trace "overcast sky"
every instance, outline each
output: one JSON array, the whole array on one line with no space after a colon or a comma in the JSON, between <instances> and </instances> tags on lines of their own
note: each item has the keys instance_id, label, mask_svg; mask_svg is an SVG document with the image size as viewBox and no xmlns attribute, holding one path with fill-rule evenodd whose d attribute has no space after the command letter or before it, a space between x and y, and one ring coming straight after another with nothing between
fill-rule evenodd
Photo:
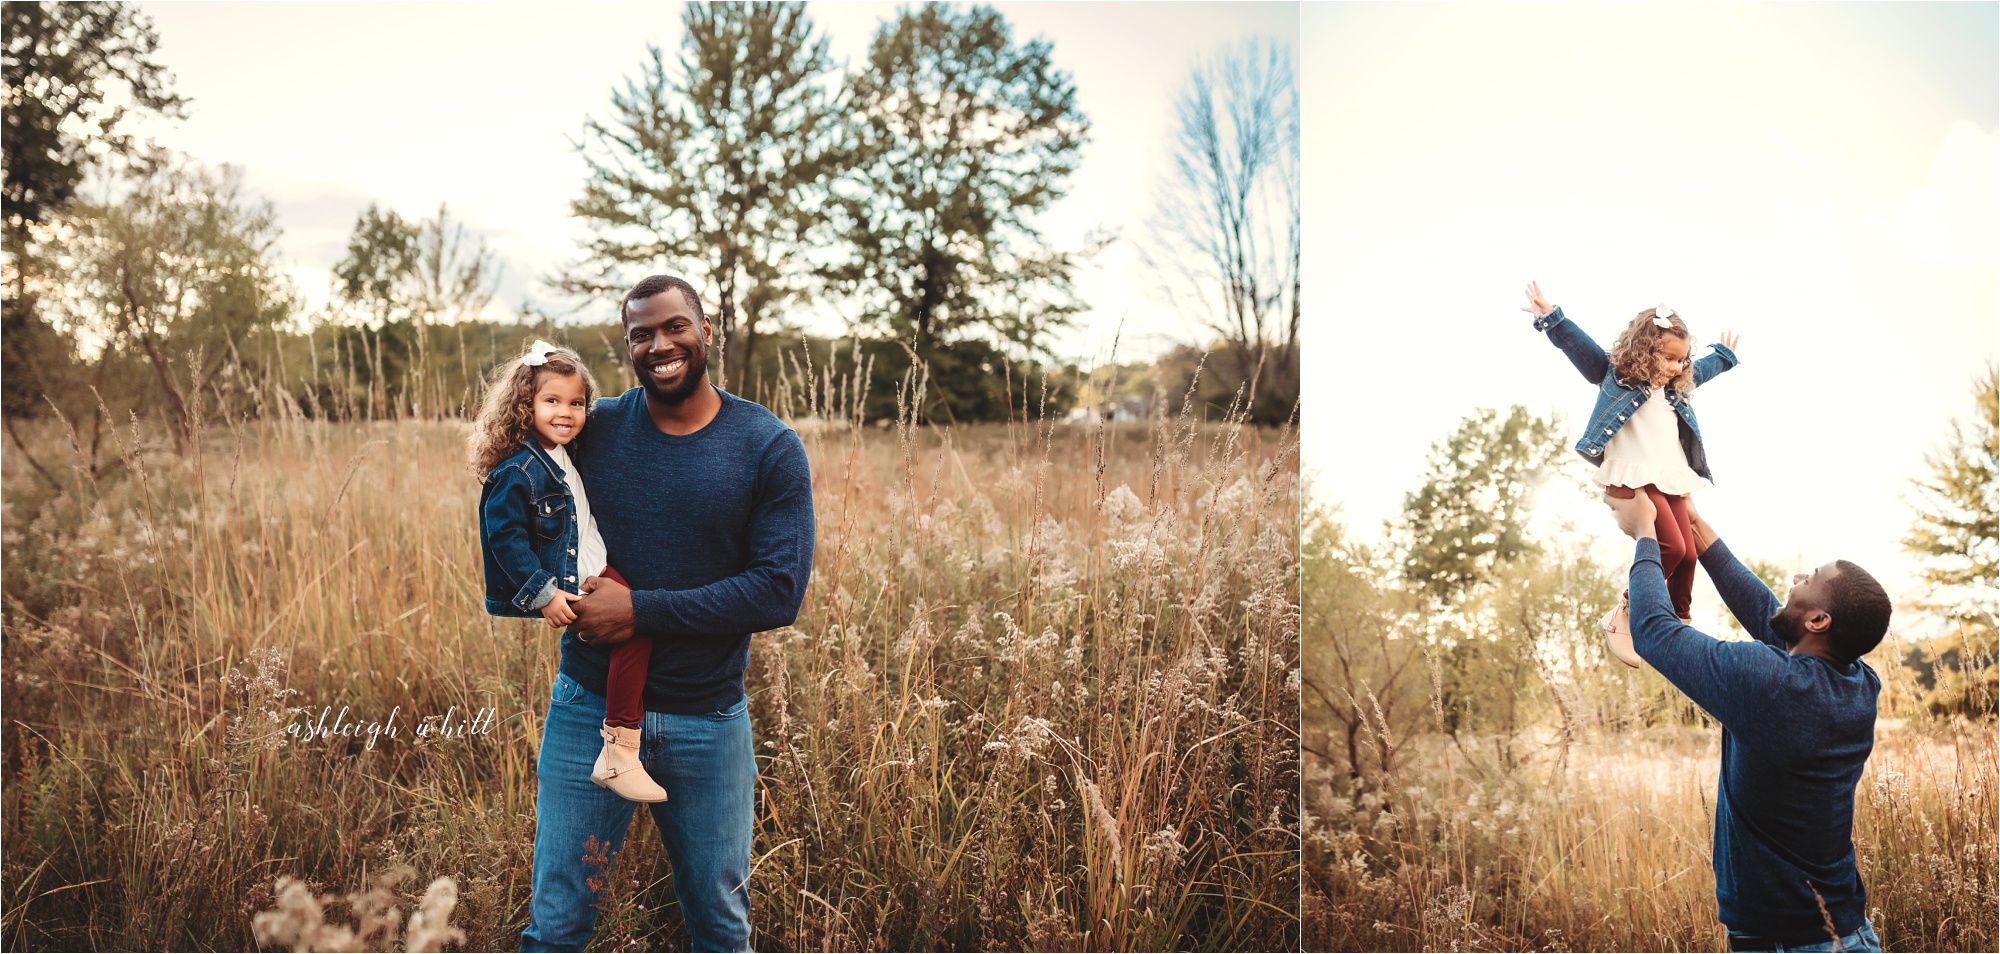
<instances>
[{"instance_id":1,"label":"overcast sky","mask_svg":"<svg viewBox=\"0 0 2000 954\"><path fill-rule=\"evenodd\" d=\"M273 200L285 234L280 248L307 300L321 302L356 215L372 201L411 217L430 216L441 202L491 238L507 267L493 317L509 317L525 293L546 306L560 303L538 280L574 257L581 232L567 215L586 173L569 144L588 114L605 115L613 87L637 71L649 41L673 51L680 40L680 4L386 3L144 3L161 36L159 58L176 76L175 89L192 100L187 120L144 125L141 131L207 162L241 165L249 188ZM1173 103L1194 63L1255 35L1297 47L1298 7L1287 3L1159 4L1000 4L1020 42L1038 35L1052 41L1055 64L1073 75L1080 107L1093 124L1081 167L1043 223L1054 242L1074 247L1094 226L1137 235L1165 166ZM1075 333L1057 339L1060 354L1083 358L1106 349L1119 318L1129 314L1121 356L1146 356L1196 336L1184 320L1163 308L1128 242L1120 242L1078 276L1079 294L1092 306ZM890 3L814 4L810 13L828 36L836 62L859 63L878 23L898 8ZM614 304L587 315L605 321Z\"/></svg>"},{"instance_id":2,"label":"overcast sky","mask_svg":"<svg viewBox=\"0 0 2000 954\"><path fill-rule=\"evenodd\" d=\"M1953 414L1970 412L1971 379L2000 349L1996 102L2000 87L1995 4L1338 4L1306 4L1302 13L1306 283L1305 461L1354 532L1373 536L1420 480L1426 449L1474 407L1516 405L1565 415L1573 443L1595 393L1520 310L1529 279L1604 345L1639 310L1662 302L1680 311L1698 339L1698 355L1726 329L1740 332L1742 365L1697 392L1696 404L1717 483L1695 498L1736 552L1804 566L1844 557L1876 570L1896 593L1912 580L1898 542L1910 526L1905 488ZM1615 534L1597 503L1571 509L1588 531Z\"/></svg>"}]
</instances>

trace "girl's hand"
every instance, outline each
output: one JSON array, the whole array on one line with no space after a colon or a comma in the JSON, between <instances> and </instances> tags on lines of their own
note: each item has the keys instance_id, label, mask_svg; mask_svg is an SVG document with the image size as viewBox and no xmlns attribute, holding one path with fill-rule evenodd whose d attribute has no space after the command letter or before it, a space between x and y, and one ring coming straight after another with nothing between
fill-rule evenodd
<instances>
[{"instance_id":1,"label":"girl's hand","mask_svg":"<svg viewBox=\"0 0 2000 954\"><path fill-rule=\"evenodd\" d=\"M560 628L576 621L577 615L569 604L573 601L581 598L577 595L565 592L558 589L552 598L541 609L543 617L551 628Z\"/></svg>"},{"instance_id":2,"label":"girl's hand","mask_svg":"<svg viewBox=\"0 0 2000 954\"><path fill-rule=\"evenodd\" d=\"M1526 294L1530 304L1521 309L1538 318L1551 312L1554 307L1543 295L1537 282L1531 281L1526 289Z\"/></svg>"},{"instance_id":3,"label":"girl's hand","mask_svg":"<svg viewBox=\"0 0 2000 954\"><path fill-rule=\"evenodd\" d=\"M1737 335L1730 331L1725 331L1721 334L1719 344L1733 352L1737 351L1737 343L1739 339Z\"/></svg>"}]
</instances>

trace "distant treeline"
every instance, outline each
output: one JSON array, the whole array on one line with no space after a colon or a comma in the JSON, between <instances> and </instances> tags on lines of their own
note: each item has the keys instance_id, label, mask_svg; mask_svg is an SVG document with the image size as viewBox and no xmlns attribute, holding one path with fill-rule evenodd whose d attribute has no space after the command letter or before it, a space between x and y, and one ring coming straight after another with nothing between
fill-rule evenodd
<instances>
[{"instance_id":1,"label":"distant treeline","mask_svg":"<svg viewBox=\"0 0 2000 954\"><path fill-rule=\"evenodd\" d=\"M1061 249L1041 234L1038 217L1066 194L1089 129L1069 73L1054 67L1048 40L1018 40L999 11L937 3L903 9L878 25L866 59L845 70L832 63L825 37L798 3L687 4L678 57L651 47L600 118L585 118L578 146L590 169L571 211L590 233L575 259L540 284L599 315L640 275L672 272L695 282L716 332L711 368L725 388L770 404L795 399L837 377L849 383L843 413L869 420L896 416L899 387L924 382L920 419L965 423L1068 413L1081 402L1115 417L1243 404L1253 422L1278 423L1294 414L1298 390L1297 106L1289 49L1253 42L1192 70L1178 112L1173 175L1161 185L1161 216L1135 240L1169 298L1211 345L1179 348L1152 365L1086 372L1058 364L1048 342L1086 307L1072 292L1073 272L1109 239ZM501 265L487 242L444 209L418 219L373 204L357 215L326 306L306 306L275 255L280 228L269 202L243 191L239 171L133 142L117 125L132 110L184 116L146 16L125 4L8 4L4 413L11 422L56 413L97 430L133 416L164 422L180 450L203 422L284 412L336 419L463 415L478 402L483 374L539 336L582 351L608 392L631 384L615 326L558 324L549 309L524 300L513 323L492 321ZM840 340L808 340L801 316L830 310L844 317ZM94 171L104 187L77 188Z\"/></svg>"}]
</instances>

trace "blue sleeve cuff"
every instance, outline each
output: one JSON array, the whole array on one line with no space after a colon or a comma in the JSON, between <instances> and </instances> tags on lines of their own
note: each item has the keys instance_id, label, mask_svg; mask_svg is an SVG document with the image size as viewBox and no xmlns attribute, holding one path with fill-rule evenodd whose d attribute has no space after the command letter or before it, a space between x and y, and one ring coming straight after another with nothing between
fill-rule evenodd
<instances>
[{"instance_id":1,"label":"blue sleeve cuff","mask_svg":"<svg viewBox=\"0 0 2000 954\"><path fill-rule=\"evenodd\" d=\"M1536 331L1543 332L1565 319L1560 306L1556 306L1548 313L1534 318L1534 327Z\"/></svg>"},{"instance_id":2,"label":"blue sleeve cuff","mask_svg":"<svg viewBox=\"0 0 2000 954\"><path fill-rule=\"evenodd\" d=\"M635 590L631 594L635 634L651 636L663 635L668 627L668 603L673 591L661 589L653 590Z\"/></svg>"},{"instance_id":3,"label":"blue sleeve cuff","mask_svg":"<svg viewBox=\"0 0 2000 954\"><path fill-rule=\"evenodd\" d=\"M536 611L546 604L553 596L556 585L555 577L545 569L538 568L528 581L516 595L512 603L519 609L525 611Z\"/></svg>"},{"instance_id":4,"label":"blue sleeve cuff","mask_svg":"<svg viewBox=\"0 0 2000 954\"><path fill-rule=\"evenodd\" d=\"M1636 542L1633 563L1650 562L1663 567L1663 563L1657 539L1650 537L1641 537Z\"/></svg>"}]
</instances>

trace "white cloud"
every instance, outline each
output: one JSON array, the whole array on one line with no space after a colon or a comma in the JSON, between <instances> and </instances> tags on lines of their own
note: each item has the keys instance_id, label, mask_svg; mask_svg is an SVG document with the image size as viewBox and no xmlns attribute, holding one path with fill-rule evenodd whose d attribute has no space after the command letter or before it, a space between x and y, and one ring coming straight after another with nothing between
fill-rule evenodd
<instances>
[{"instance_id":1,"label":"white cloud","mask_svg":"<svg viewBox=\"0 0 2000 954\"><path fill-rule=\"evenodd\" d=\"M2000 133L1984 130L1972 122L1953 122L1932 164L1929 184L1897 203L1894 218L1894 245L1898 252L1923 263L1963 269L1989 269L2000 255L2000 234L1996 234L1995 223L2000 221Z\"/></svg>"}]
</instances>

